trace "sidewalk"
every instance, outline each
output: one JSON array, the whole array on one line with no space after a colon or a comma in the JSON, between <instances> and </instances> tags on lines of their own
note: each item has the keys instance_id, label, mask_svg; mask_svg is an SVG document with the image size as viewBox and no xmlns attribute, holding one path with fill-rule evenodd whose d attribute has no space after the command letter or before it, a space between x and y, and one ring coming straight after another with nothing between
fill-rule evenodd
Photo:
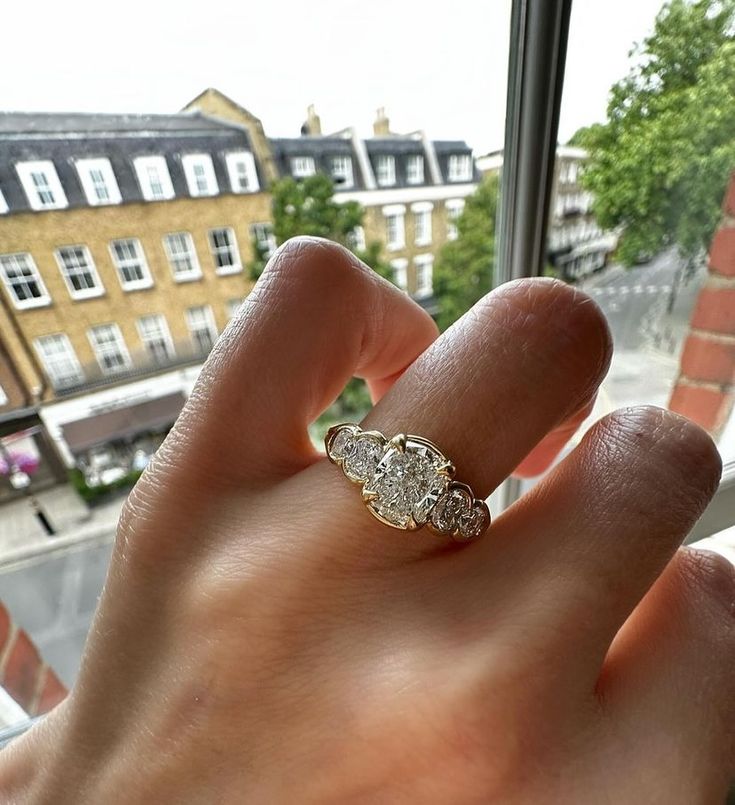
<instances>
[{"instance_id":1,"label":"sidewalk","mask_svg":"<svg viewBox=\"0 0 735 805\"><path fill-rule=\"evenodd\" d=\"M68 485L60 485L34 495L57 532L54 536L47 535L36 517L28 499L24 498L0 506L0 566L64 546L114 533L125 496L121 494L102 504L91 509L84 503L72 487Z\"/></svg>"}]
</instances>

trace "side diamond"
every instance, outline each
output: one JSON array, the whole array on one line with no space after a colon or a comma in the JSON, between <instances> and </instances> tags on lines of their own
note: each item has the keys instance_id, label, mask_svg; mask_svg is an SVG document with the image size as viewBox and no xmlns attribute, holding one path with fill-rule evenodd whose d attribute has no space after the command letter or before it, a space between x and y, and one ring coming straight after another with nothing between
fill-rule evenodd
<instances>
[{"instance_id":1,"label":"side diamond","mask_svg":"<svg viewBox=\"0 0 735 805\"><path fill-rule=\"evenodd\" d=\"M353 452L356 440L356 435L354 429L348 426L344 426L335 433L330 440L327 446L327 451L330 457L334 460L344 460Z\"/></svg>"},{"instance_id":2,"label":"side diamond","mask_svg":"<svg viewBox=\"0 0 735 805\"><path fill-rule=\"evenodd\" d=\"M362 433L355 441L353 450L346 457L344 463L344 469L351 478L364 482L370 481L385 451L385 443L375 435Z\"/></svg>"}]
</instances>

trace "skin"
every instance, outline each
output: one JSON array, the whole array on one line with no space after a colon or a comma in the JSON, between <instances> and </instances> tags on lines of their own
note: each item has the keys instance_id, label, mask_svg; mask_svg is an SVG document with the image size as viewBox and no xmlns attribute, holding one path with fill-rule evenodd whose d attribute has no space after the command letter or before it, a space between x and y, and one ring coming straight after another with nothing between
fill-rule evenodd
<instances>
[{"instance_id":1,"label":"skin","mask_svg":"<svg viewBox=\"0 0 735 805\"><path fill-rule=\"evenodd\" d=\"M389 435L406 430L435 440L478 495L486 495L515 469L532 474L546 468L589 409L610 359L611 343L602 315L590 298L561 283L543 280L513 282L488 295L439 340L432 321L417 305L338 246L300 238L283 246L210 356L183 414L125 505L106 584L74 691L40 724L0 754L0 803L453 803L647 803L722 803L734 766L735 720L734 629L735 580L729 563L713 555L678 547L716 489L721 461L707 434L669 411L630 408L605 417L535 489L495 520L485 537L468 545L451 544L425 530L408 534L386 527L366 513L356 489L308 442L307 424L326 408L353 374L366 378L376 403L363 425Z\"/></svg>"}]
</instances>

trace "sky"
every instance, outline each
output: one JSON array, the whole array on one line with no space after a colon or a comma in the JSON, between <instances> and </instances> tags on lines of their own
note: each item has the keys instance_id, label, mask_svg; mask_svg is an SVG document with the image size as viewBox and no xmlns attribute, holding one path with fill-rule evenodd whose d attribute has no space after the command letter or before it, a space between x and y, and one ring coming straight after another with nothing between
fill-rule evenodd
<instances>
[{"instance_id":1,"label":"sky","mask_svg":"<svg viewBox=\"0 0 735 805\"><path fill-rule=\"evenodd\" d=\"M261 118L269 136L297 136L308 104L315 103L325 134L353 124L363 136L369 136L377 107L386 107L393 132L424 130L434 139L466 139L478 155L502 146L509 38L510 0L455 0L436 4L417 0L280 0L260 3L225 0L181 0L177 5L151 0L128 0L112 14L109 4L94 0L47 1L41 4L12 2L3 9L3 63L16 66L0 76L0 110L10 111L175 112L207 86L215 86ZM649 32L663 0L574 0L559 138L564 143L578 127L604 119L609 87L627 72L629 49Z\"/></svg>"}]
</instances>

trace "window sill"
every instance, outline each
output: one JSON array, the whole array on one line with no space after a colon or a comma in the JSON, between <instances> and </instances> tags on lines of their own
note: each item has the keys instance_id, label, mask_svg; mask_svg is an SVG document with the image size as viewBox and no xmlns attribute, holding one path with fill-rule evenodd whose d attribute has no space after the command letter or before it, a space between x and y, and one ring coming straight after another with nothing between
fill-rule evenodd
<instances>
[{"instance_id":1,"label":"window sill","mask_svg":"<svg viewBox=\"0 0 735 805\"><path fill-rule=\"evenodd\" d=\"M237 274L243 271L243 265L237 265L221 268L217 268L215 271L216 275L221 276L225 276Z\"/></svg>"},{"instance_id":2,"label":"window sill","mask_svg":"<svg viewBox=\"0 0 735 805\"><path fill-rule=\"evenodd\" d=\"M131 283L121 284L122 290L126 292L130 292L152 288L154 286L154 282L150 280Z\"/></svg>"},{"instance_id":3,"label":"window sill","mask_svg":"<svg viewBox=\"0 0 735 805\"><path fill-rule=\"evenodd\" d=\"M73 301L85 301L89 299L97 298L101 297L105 295L105 288L99 289L94 289L90 291L80 292L70 292L70 296Z\"/></svg>"},{"instance_id":4,"label":"window sill","mask_svg":"<svg viewBox=\"0 0 735 805\"><path fill-rule=\"evenodd\" d=\"M48 297L43 297L20 301L14 300L14 305L16 309L21 310L31 309L48 306L51 304L51 299L49 295Z\"/></svg>"},{"instance_id":5,"label":"window sill","mask_svg":"<svg viewBox=\"0 0 735 805\"><path fill-rule=\"evenodd\" d=\"M195 274L178 275L174 275L174 281L177 283L183 283L196 281L202 279L203 273L199 272Z\"/></svg>"},{"instance_id":6,"label":"window sill","mask_svg":"<svg viewBox=\"0 0 735 805\"><path fill-rule=\"evenodd\" d=\"M404 250L406 247L405 243L395 243L386 245L387 250L393 252Z\"/></svg>"},{"instance_id":7,"label":"window sill","mask_svg":"<svg viewBox=\"0 0 735 805\"><path fill-rule=\"evenodd\" d=\"M421 240L416 240L414 244L415 246L420 247L424 247L431 246L432 242L432 240L431 239L427 240L423 239Z\"/></svg>"}]
</instances>

